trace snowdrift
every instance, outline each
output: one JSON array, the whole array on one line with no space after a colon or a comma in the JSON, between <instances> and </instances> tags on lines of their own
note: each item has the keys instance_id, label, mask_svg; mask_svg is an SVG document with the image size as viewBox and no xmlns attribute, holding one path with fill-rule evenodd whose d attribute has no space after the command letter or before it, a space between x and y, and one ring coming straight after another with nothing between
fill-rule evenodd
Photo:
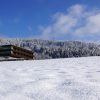
<instances>
[{"instance_id":1,"label":"snowdrift","mask_svg":"<svg viewBox=\"0 0 100 100\"><path fill-rule=\"evenodd\" d=\"M26 61L18 61L0 62L0 100L100 100L100 57L85 57L81 58L72 58L64 59L46 60Z\"/></svg>"}]
</instances>

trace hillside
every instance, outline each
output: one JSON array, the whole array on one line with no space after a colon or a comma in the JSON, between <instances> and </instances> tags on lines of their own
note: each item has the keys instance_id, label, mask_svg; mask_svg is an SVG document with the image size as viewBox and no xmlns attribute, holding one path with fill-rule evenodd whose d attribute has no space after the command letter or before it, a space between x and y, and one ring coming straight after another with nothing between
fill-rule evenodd
<instances>
[{"instance_id":1,"label":"hillside","mask_svg":"<svg viewBox=\"0 0 100 100\"><path fill-rule=\"evenodd\" d=\"M7 44L13 44L18 46L23 47L25 48L33 51L35 56L35 59L45 59L58 58L62 58L77 57L95 56L100 56L100 45L99 45L92 43L85 43L77 41L67 41L63 42L57 41L39 40L33 39L0 39L0 45Z\"/></svg>"},{"instance_id":2,"label":"hillside","mask_svg":"<svg viewBox=\"0 0 100 100\"><path fill-rule=\"evenodd\" d=\"M21 61L0 62L0 100L100 100L100 57L82 57L80 58L71 58L63 59L47 60Z\"/></svg>"}]
</instances>

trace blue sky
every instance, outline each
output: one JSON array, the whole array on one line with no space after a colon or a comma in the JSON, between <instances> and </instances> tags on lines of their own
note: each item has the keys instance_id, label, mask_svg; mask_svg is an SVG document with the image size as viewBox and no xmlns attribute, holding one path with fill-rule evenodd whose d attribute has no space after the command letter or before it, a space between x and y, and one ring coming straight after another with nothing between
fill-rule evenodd
<instances>
[{"instance_id":1,"label":"blue sky","mask_svg":"<svg viewBox=\"0 0 100 100\"><path fill-rule=\"evenodd\" d=\"M98 0L0 0L0 35L1 37L20 38L37 38L55 40L73 40L92 41L99 41L100 35L100 23L99 25L100 19L100 1ZM92 30L89 29L93 28L92 29ZM94 27L94 31L93 29Z\"/></svg>"}]
</instances>

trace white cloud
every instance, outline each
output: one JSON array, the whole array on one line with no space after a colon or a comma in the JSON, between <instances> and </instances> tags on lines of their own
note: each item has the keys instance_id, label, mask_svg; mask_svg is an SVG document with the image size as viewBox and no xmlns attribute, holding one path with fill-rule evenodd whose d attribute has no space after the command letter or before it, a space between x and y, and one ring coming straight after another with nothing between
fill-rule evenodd
<instances>
[{"instance_id":1,"label":"white cloud","mask_svg":"<svg viewBox=\"0 0 100 100\"><path fill-rule=\"evenodd\" d=\"M88 36L88 37L100 35L100 9L91 8L91 9L89 8L88 10L88 7L83 5L77 5L79 4L71 6L69 9L67 9L66 13L60 13L60 12L55 14L54 16L53 14L53 19L51 20L53 20L52 24L49 25L45 27L42 26L40 29L41 34L40 38L47 39L54 39L52 38L58 39L62 39L62 38L66 40L69 36L70 34L74 39L74 37L77 38L84 37Z\"/></svg>"},{"instance_id":2,"label":"white cloud","mask_svg":"<svg viewBox=\"0 0 100 100\"><path fill-rule=\"evenodd\" d=\"M84 22L80 21L85 24L81 25L83 26L78 27L75 31L76 34L84 35L88 34L89 35L100 35L100 12L90 15L85 16Z\"/></svg>"},{"instance_id":3,"label":"white cloud","mask_svg":"<svg viewBox=\"0 0 100 100\"><path fill-rule=\"evenodd\" d=\"M82 15L86 9L86 6L77 4L78 5L75 5L71 7L67 10L70 15L71 13L71 15L79 17L82 16Z\"/></svg>"}]
</instances>

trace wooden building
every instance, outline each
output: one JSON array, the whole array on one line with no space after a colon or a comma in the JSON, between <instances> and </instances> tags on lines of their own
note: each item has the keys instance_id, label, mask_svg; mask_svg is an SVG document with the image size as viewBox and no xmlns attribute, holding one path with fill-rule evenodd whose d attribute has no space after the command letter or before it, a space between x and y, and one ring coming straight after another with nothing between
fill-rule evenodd
<instances>
[{"instance_id":1,"label":"wooden building","mask_svg":"<svg viewBox=\"0 0 100 100\"><path fill-rule=\"evenodd\" d=\"M33 59L34 55L33 57L33 52L29 50L19 47L12 45L3 45L1 46L0 47L0 57L8 57L17 58L28 59L26 60L30 59Z\"/></svg>"}]
</instances>

